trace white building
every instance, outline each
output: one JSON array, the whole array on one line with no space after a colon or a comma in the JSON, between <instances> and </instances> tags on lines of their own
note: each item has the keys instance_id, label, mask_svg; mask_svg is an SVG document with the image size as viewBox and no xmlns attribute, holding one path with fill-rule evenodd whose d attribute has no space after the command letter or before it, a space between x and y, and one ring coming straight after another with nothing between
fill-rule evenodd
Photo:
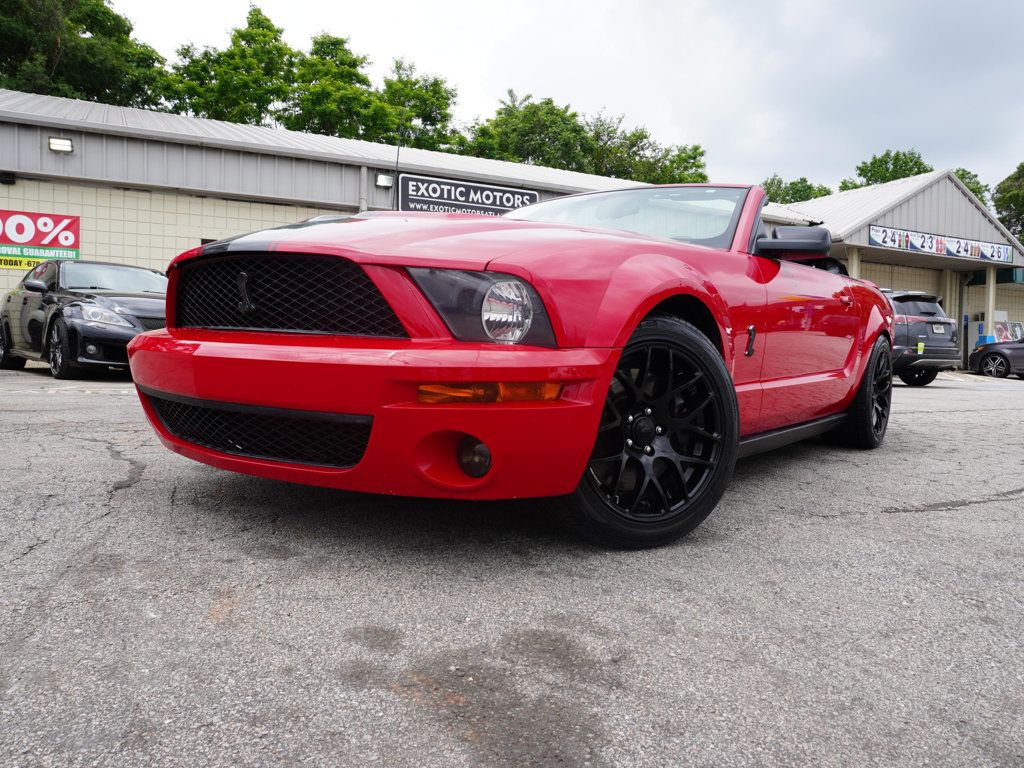
<instances>
[{"instance_id":1,"label":"white building","mask_svg":"<svg viewBox=\"0 0 1024 768\"><path fill-rule=\"evenodd\" d=\"M570 193L619 188L635 182L527 165L253 126L0 90L0 215L9 230L0 239L0 293L14 286L33 261L57 255L128 263L163 269L173 256L200 243L328 213L394 209L402 187L404 206L468 207L496 213L508 205ZM950 316L970 318L968 339L976 337L980 321L991 334L994 321L1024 322L1024 248L950 171L936 172L787 206L768 205L764 217L771 223L819 223L832 230L836 256L846 260L850 273L889 288L922 290L941 295Z\"/></svg>"}]
</instances>

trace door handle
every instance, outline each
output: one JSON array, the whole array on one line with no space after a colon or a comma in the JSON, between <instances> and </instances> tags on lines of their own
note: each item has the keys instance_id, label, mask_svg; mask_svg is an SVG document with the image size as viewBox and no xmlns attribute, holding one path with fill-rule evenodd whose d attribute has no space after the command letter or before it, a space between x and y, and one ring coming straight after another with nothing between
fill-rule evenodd
<instances>
[{"instance_id":1,"label":"door handle","mask_svg":"<svg viewBox=\"0 0 1024 768\"><path fill-rule=\"evenodd\" d=\"M27 297L25 297L22 299L22 303L23 305L27 304Z\"/></svg>"},{"instance_id":2,"label":"door handle","mask_svg":"<svg viewBox=\"0 0 1024 768\"><path fill-rule=\"evenodd\" d=\"M853 300L850 296L843 294L840 297L840 302L846 306L850 306L853 304Z\"/></svg>"}]
</instances>

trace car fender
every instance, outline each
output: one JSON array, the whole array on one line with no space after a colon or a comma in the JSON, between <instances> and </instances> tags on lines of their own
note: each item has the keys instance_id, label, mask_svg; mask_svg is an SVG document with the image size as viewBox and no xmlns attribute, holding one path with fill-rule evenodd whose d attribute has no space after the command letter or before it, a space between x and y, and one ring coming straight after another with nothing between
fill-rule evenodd
<instances>
[{"instance_id":1,"label":"car fender","mask_svg":"<svg viewBox=\"0 0 1024 768\"><path fill-rule=\"evenodd\" d=\"M693 266L675 256L656 252L644 252L617 258L612 265L609 260L594 257L593 268L582 275L577 261L564 257L557 266L545 258L543 278L522 263L500 260L487 265L489 269L516 275L531 283L548 309L556 336L563 346L607 347L622 348L642 320L660 303L675 296L690 295L705 305L715 320L721 338L712 340L721 347L721 339L731 339L727 305L712 283ZM725 344L728 360L731 356L730 344Z\"/></svg>"}]
</instances>

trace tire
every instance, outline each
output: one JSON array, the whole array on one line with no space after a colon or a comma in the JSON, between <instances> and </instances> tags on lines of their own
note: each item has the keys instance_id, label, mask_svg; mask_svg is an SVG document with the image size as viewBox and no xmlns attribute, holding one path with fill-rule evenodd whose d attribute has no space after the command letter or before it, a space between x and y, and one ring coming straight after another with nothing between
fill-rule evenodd
<instances>
[{"instance_id":1,"label":"tire","mask_svg":"<svg viewBox=\"0 0 1024 768\"><path fill-rule=\"evenodd\" d=\"M847 419L828 436L832 442L860 449L873 449L879 447L884 439L891 411L892 379L892 367L891 348L887 339L881 336L874 344L866 369L853 401L847 410Z\"/></svg>"},{"instance_id":2,"label":"tire","mask_svg":"<svg viewBox=\"0 0 1024 768\"><path fill-rule=\"evenodd\" d=\"M917 387L925 386L933 382L936 378L939 372L937 369L912 369L899 373L898 376L906 385Z\"/></svg>"},{"instance_id":3,"label":"tire","mask_svg":"<svg viewBox=\"0 0 1024 768\"><path fill-rule=\"evenodd\" d=\"M738 450L739 418L734 385L717 348L696 327L679 319L665 316L645 319L627 342L612 378L590 461L574 493L560 500L563 522L574 532L602 546L637 549L665 545L689 533L708 516L720 500L734 468Z\"/></svg>"},{"instance_id":4,"label":"tire","mask_svg":"<svg viewBox=\"0 0 1024 768\"><path fill-rule=\"evenodd\" d=\"M27 362L25 358L18 357L12 354L13 346L5 323L0 323L0 369L7 370L19 370L24 368Z\"/></svg>"},{"instance_id":5,"label":"tire","mask_svg":"<svg viewBox=\"0 0 1024 768\"><path fill-rule=\"evenodd\" d=\"M68 379L75 378L78 369L71 361L71 352L67 327L62 318L57 318L51 326L47 351L47 355L52 376L57 379Z\"/></svg>"},{"instance_id":6,"label":"tire","mask_svg":"<svg viewBox=\"0 0 1024 768\"><path fill-rule=\"evenodd\" d=\"M995 378L1004 378L1009 374L1010 368L1009 361L1000 354L992 353L987 355L980 361L979 368L979 372L985 375Z\"/></svg>"}]
</instances>

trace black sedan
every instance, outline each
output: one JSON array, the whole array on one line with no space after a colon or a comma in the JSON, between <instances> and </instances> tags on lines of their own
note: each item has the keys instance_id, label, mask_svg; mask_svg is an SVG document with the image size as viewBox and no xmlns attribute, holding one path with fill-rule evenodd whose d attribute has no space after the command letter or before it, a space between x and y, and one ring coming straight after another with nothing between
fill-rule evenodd
<instances>
[{"instance_id":1,"label":"black sedan","mask_svg":"<svg viewBox=\"0 0 1024 768\"><path fill-rule=\"evenodd\" d=\"M60 260L41 262L28 273L0 304L0 369L22 369L27 360L48 361L54 378L69 378L90 367L128 368L126 344L140 332L163 327L165 323L166 276L156 270L109 263Z\"/></svg>"},{"instance_id":2,"label":"black sedan","mask_svg":"<svg viewBox=\"0 0 1024 768\"><path fill-rule=\"evenodd\" d=\"M998 378L1002 378L1013 372L1024 379L1024 339L1019 340L998 342L983 345L972 352L969 358L968 367L974 372Z\"/></svg>"}]
</instances>

